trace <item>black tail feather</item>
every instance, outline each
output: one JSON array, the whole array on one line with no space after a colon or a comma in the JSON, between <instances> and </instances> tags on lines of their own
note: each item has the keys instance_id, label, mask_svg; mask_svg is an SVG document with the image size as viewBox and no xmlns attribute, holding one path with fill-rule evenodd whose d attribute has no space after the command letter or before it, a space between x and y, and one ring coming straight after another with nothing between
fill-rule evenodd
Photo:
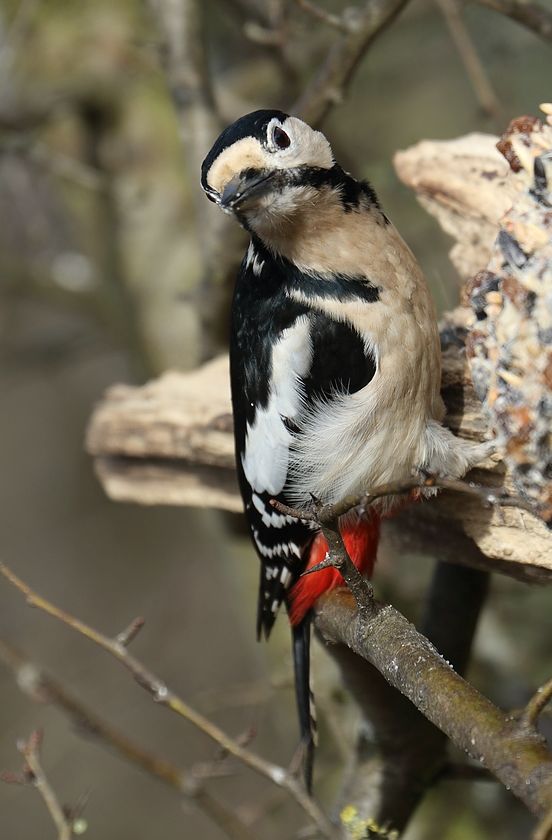
<instances>
[{"instance_id":1,"label":"black tail feather","mask_svg":"<svg viewBox=\"0 0 552 840\"><path fill-rule=\"evenodd\" d=\"M316 728L316 723L314 715L314 700L310 686L310 654L311 620L309 614L298 626L292 628L293 640L293 654L295 677L295 688L301 738L305 750L304 761L304 775L305 785L310 795L312 791L313 770Z\"/></svg>"}]
</instances>

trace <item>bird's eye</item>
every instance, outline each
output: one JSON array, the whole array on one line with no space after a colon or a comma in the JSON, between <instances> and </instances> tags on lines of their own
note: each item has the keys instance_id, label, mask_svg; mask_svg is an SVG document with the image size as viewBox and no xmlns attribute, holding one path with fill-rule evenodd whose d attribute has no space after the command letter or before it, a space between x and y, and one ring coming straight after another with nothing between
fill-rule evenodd
<instances>
[{"instance_id":1,"label":"bird's eye","mask_svg":"<svg viewBox=\"0 0 552 840\"><path fill-rule=\"evenodd\" d=\"M291 141L289 136L283 129L276 125L273 129L272 134L272 140L274 144L277 148L282 150L287 149L290 145Z\"/></svg>"}]
</instances>

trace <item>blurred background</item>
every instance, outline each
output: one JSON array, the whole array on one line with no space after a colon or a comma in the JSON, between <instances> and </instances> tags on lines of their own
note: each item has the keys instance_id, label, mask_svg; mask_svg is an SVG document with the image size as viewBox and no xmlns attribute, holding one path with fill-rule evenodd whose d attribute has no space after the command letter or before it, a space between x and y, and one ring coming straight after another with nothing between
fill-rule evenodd
<instances>
[{"instance_id":1,"label":"blurred background","mask_svg":"<svg viewBox=\"0 0 552 840\"><path fill-rule=\"evenodd\" d=\"M194 705L234 735L255 726L255 750L286 765L297 745L287 627L280 621L270 645L258 646L253 635L258 565L238 518L211 511L139 508L106 500L82 447L87 420L106 387L115 382L141 383L168 368L189 369L225 347L227 307L236 263L244 240L200 194L198 166L221 127L258 106L289 108L313 76L338 33L286 0L209 0L186 3L189 28L183 35L183 76L176 78L155 3L127 0L0 0L0 449L1 453L0 522L1 558L43 594L109 634L118 632L137 614L147 619L134 651ZM455 305L459 282L447 258L448 241L393 175L392 153L424 138L450 138L474 131L499 133L513 116L537 113L539 102L551 100L552 48L521 26L474 4L462 8L462 18L495 95L485 109L468 77L439 2L415 0L368 50L343 100L322 124L342 165L373 183L386 209L420 259L441 309ZM174 792L77 734L57 710L32 704L18 689L10 672L0 667L0 770L20 767L15 741L40 725L45 729L44 764L64 803L86 796L87 837L105 840L154 837L220 840L222 833L194 808L185 809ZM109 657L42 614L28 609L16 592L0 584L0 635L58 676L101 715L148 747L186 767L215 756L211 743L153 703ZM506 707L518 707L550 673L551 593L497 576L479 631L470 677L494 701ZM498 785L453 782L430 793L405 836L409 840L516 840L527 836L531 824L524 809ZM233 776L211 783L218 796L247 814L262 839L293 837L304 821L292 804L240 767ZM383 558L376 576L377 590L415 621L432 568L431 558ZM43 802L31 788L0 785L0 838L53 838ZM333 797L342 761L342 730L352 730L352 713L339 691L326 698L321 690L322 748L318 768L321 790ZM323 681L336 684L323 652L315 666ZM339 13L344 4L319 0L321 7ZM206 121L198 104L217 103Z\"/></svg>"}]
</instances>

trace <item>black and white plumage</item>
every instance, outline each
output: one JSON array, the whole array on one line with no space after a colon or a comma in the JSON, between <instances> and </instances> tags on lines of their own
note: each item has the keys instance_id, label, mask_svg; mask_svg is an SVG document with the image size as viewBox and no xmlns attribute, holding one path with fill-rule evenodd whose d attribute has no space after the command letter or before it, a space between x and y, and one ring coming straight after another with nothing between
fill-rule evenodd
<instances>
[{"instance_id":1,"label":"black and white plumage","mask_svg":"<svg viewBox=\"0 0 552 840\"><path fill-rule=\"evenodd\" d=\"M283 258L275 256L254 236L239 273L233 302L230 357L238 475L252 536L262 563L258 612L258 632L268 636L280 604L304 567L304 552L313 536L311 525L275 511L269 500L275 497L290 504L289 483L297 466L294 462L294 451L308 417L325 406L326 402L356 393L366 386L375 374L375 360L371 350L354 327L333 319L304 303L292 299L293 288L312 288L312 294L347 297L357 282L366 300L377 299L377 289L354 278L336 277L329 282L304 275Z\"/></svg>"},{"instance_id":2,"label":"black and white plumage","mask_svg":"<svg viewBox=\"0 0 552 840\"><path fill-rule=\"evenodd\" d=\"M280 604L285 600L296 624L294 651L302 729L305 734L308 657L308 633L303 622L305 612L292 611L296 582L309 561L315 534L308 524L275 512L269 503L273 497L298 506L309 502L310 493L327 502L392 481L409 478L416 469L459 476L488 453L488 447L462 443L440 424L445 411L440 396L440 350L436 319L429 291L414 257L382 211L371 185L355 180L335 162L327 138L298 119L277 111L263 110L245 116L221 133L202 166L202 186L209 198L236 217L252 238L240 270L232 306L231 373L238 475L252 537L261 562L257 631L268 636Z\"/></svg>"}]
</instances>

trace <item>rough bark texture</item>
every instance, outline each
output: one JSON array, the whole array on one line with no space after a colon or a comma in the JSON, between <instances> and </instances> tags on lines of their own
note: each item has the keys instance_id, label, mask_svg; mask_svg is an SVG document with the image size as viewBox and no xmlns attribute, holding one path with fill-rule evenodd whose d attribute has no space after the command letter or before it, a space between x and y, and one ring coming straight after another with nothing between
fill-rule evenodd
<instances>
[{"instance_id":1,"label":"rough bark texture","mask_svg":"<svg viewBox=\"0 0 552 840\"><path fill-rule=\"evenodd\" d=\"M235 475L227 357L221 357L189 374L170 373L142 387L114 386L95 410L88 430L87 449L95 458L96 471L108 495L115 500L152 504L209 506L234 511L242 510ZM454 546L448 559L461 563L456 550L465 535L472 537L481 551L485 568L532 580L552 578L552 534L536 516L517 508L485 509L478 500L444 491L437 499L417 505L386 524L386 535L402 548L424 551L442 544ZM483 439L487 431L487 425L471 383L468 369L461 348L465 312L458 308L443 324L444 349L443 394L449 410L448 423L458 434L471 439ZM489 461L486 469L474 471L473 478L481 483L498 487L509 484L503 467ZM471 565L471 551L466 562Z\"/></svg>"},{"instance_id":2,"label":"rough bark texture","mask_svg":"<svg viewBox=\"0 0 552 840\"><path fill-rule=\"evenodd\" d=\"M534 730L526 730L512 717L500 711L486 698L460 677L427 640L420 636L412 625L389 605L383 605L374 600L359 610L352 594L346 590L337 590L319 599L316 609L316 628L328 642L345 644L350 650L372 663L388 682L413 702L419 710L460 748L486 767L534 813L543 816L549 808L552 795L552 761L543 738Z\"/></svg>"},{"instance_id":3,"label":"rough bark texture","mask_svg":"<svg viewBox=\"0 0 552 840\"><path fill-rule=\"evenodd\" d=\"M397 152L394 157L394 165L400 179L415 192L420 203L432 215L436 217L442 227L456 242L450 251L450 258L463 279L468 279L487 264L497 232L499 221L509 208L516 191L515 186L508 177L509 165L496 149L497 136L474 133L451 141L422 141L404 151Z\"/></svg>"},{"instance_id":4,"label":"rough bark texture","mask_svg":"<svg viewBox=\"0 0 552 840\"><path fill-rule=\"evenodd\" d=\"M219 358L188 374L168 373L140 388L123 385L112 386L94 413L87 433L87 449L95 458L96 472L111 499L151 505L160 504L214 507L238 512L241 507L235 472L228 366L227 356Z\"/></svg>"}]
</instances>

